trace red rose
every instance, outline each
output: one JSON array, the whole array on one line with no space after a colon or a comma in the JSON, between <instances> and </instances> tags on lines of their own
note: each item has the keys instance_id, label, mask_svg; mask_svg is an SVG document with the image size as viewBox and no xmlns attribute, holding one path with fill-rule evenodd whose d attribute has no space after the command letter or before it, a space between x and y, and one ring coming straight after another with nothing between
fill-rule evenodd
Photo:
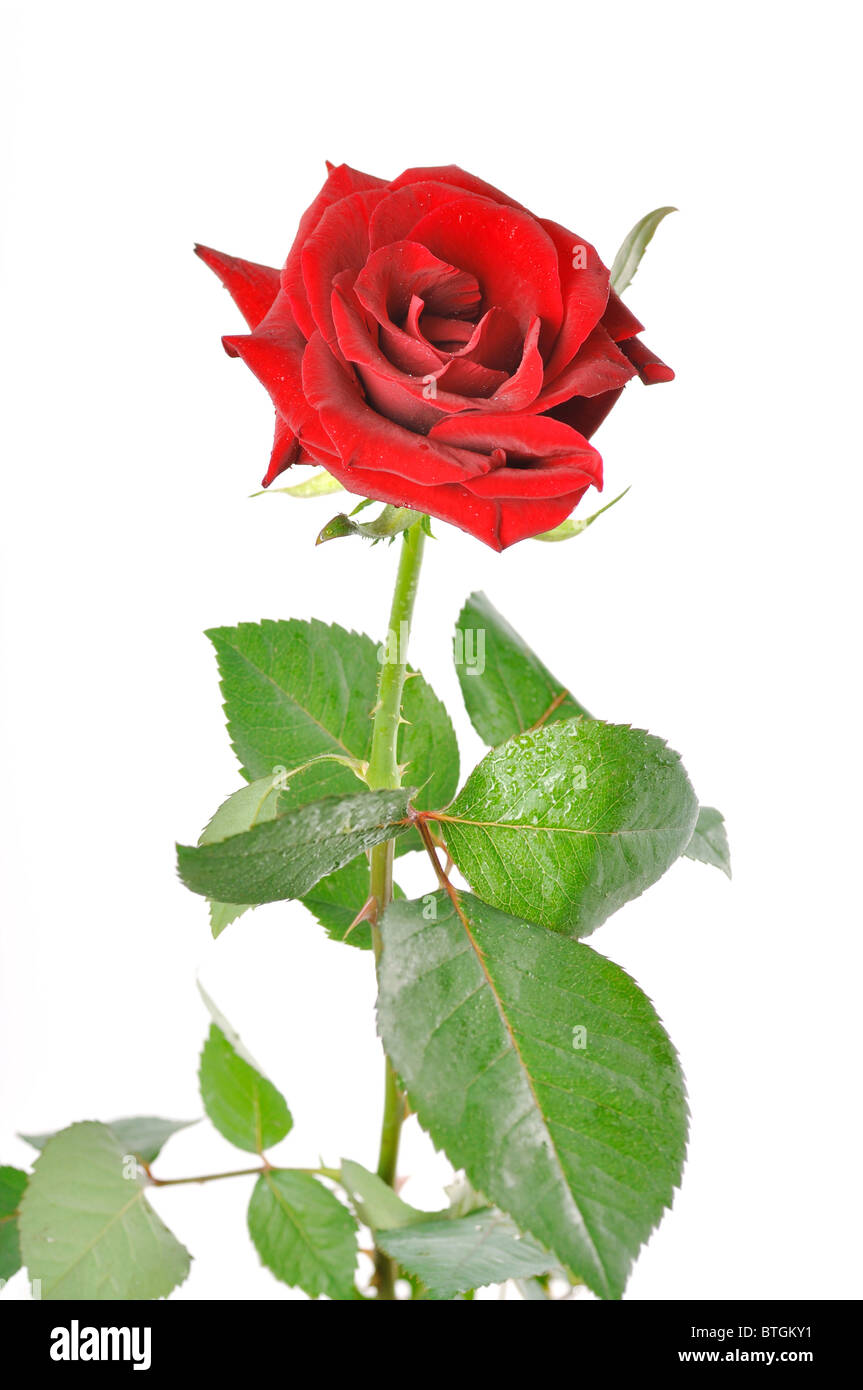
<instances>
[{"instance_id":1,"label":"red rose","mask_svg":"<svg viewBox=\"0 0 863 1390\"><path fill-rule=\"evenodd\" d=\"M564 521L590 485L602 487L601 458L588 441L634 373L647 383L672 379L673 373L637 339L642 327L609 286L609 273L592 246L558 224L540 218L457 166L410 169L390 183L342 165L331 169L322 190L304 216L282 272L200 247L197 253L222 279L253 331L223 339L227 352L242 358L270 393L276 410L275 443L264 486L295 462L320 464L350 491L449 521L499 550Z\"/></svg>"}]
</instances>

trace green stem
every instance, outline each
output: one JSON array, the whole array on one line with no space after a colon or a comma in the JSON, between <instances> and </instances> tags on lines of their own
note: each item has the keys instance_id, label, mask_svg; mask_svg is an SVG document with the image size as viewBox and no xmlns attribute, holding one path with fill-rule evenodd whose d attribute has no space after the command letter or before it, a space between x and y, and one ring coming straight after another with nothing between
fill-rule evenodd
<instances>
[{"instance_id":1,"label":"green stem","mask_svg":"<svg viewBox=\"0 0 863 1390\"><path fill-rule=\"evenodd\" d=\"M151 1185L158 1187L174 1186L190 1184L200 1184L223 1179L255 1175L259 1176L273 1170L273 1165L266 1163L264 1165L209 1174L175 1178L162 1178L154 1176L147 1165L143 1165ZM281 1171L291 1171L326 1177L336 1182L341 1182L341 1170L320 1167L316 1168L294 1168Z\"/></svg>"},{"instance_id":2,"label":"green stem","mask_svg":"<svg viewBox=\"0 0 863 1390\"><path fill-rule=\"evenodd\" d=\"M398 732L402 721L401 706L406 675L408 642L424 547L424 532L419 520L404 533L386 640L381 650L381 663L367 780L372 790L398 788L401 784L401 769L398 763ZM386 1063L384 1111L377 1174L390 1186L395 1186L399 1143L405 1102L388 1059ZM379 960L382 947L379 920L393 897L393 841L388 841L372 849L370 891L376 905L372 931L375 959ZM375 1263L378 1297L383 1300L395 1300L395 1263L381 1251L376 1251Z\"/></svg>"}]
</instances>

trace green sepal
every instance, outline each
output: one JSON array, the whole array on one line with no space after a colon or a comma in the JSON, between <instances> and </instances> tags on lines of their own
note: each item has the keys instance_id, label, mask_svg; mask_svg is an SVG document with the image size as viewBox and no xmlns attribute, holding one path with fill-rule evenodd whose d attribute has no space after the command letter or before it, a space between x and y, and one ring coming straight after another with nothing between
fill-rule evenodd
<instances>
[{"instance_id":1,"label":"green sepal","mask_svg":"<svg viewBox=\"0 0 863 1390\"><path fill-rule=\"evenodd\" d=\"M576 518L570 517L551 530L539 533L532 538L544 542L558 542L570 539L581 534L587 529L600 517L624 497L631 488L627 487L623 492L592 514L584 518Z\"/></svg>"},{"instance_id":2,"label":"green sepal","mask_svg":"<svg viewBox=\"0 0 863 1390\"><path fill-rule=\"evenodd\" d=\"M647 214L636 223L627 235L620 247L612 265L610 279L613 290L620 295L629 286L636 272L645 251L661 221L669 214L678 210L674 207L667 206L658 208Z\"/></svg>"},{"instance_id":3,"label":"green sepal","mask_svg":"<svg viewBox=\"0 0 863 1390\"><path fill-rule=\"evenodd\" d=\"M407 508L387 505L377 517L369 522L363 523L354 521L345 513L338 514L322 528L317 538L316 544L321 544L329 541L354 535L360 535L375 542L385 539L391 539L407 530L422 518L422 514Z\"/></svg>"},{"instance_id":4,"label":"green sepal","mask_svg":"<svg viewBox=\"0 0 863 1390\"><path fill-rule=\"evenodd\" d=\"M285 495L299 499L313 498L334 493L344 489L340 483L324 469L298 484L279 488L272 488L262 489L250 495L254 497L266 495Z\"/></svg>"}]
</instances>

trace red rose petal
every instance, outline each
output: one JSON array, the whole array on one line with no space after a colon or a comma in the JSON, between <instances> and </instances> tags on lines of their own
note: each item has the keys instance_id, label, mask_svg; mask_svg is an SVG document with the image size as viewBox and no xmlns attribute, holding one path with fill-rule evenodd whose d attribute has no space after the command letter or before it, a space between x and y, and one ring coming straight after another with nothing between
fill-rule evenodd
<instances>
[{"instance_id":1,"label":"red rose petal","mask_svg":"<svg viewBox=\"0 0 863 1390\"><path fill-rule=\"evenodd\" d=\"M539 347L544 351L554 340L562 323L562 305L557 252L549 236L530 215L519 210L476 198L462 198L444 204L423 218L412 231L412 239L420 241L442 259L475 275L483 292L482 308L500 307L509 310L519 322L522 334L526 334L532 320L537 317L543 321Z\"/></svg>"},{"instance_id":2,"label":"red rose petal","mask_svg":"<svg viewBox=\"0 0 863 1390\"><path fill-rule=\"evenodd\" d=\"M549 498L485 498L473 495L464 487L451 485L426 490L425 498L414 503L417 508L454 525L498 551L558 525L569 516L588 489L583 485L572 492Z\"/></svg>"},{"instance_id":3,"label":"red rose petal","mask_svg":"<svg viewBox=\"0 0 863 1390\"><path fill-rule=\"evenodd\" d=\"M445 166L419 167L407 169L390 184L390 189L397 190L408 185L414 185L429 181L447 185L519 209L524 210L522 205L495 187L464 170L459 165L452 164Z\"/></svg>"},{"instance_id":4,"label":"red rose petal","mask_svg":"<svg viewBox=\"0 0 863 1390\"><path fill-rule=\"evenodd\" d=\"M240 259L201 245L195 245L195 252L220 279L239 309L250 328L254 328L266 315L278 294L280 283L280 272L274 268Z\"/></svg>"},{"instance_id":5,"label":"red rose petal","mask_svg":"<svg viewBox=\"0 0 863 1390\"><path fill-rule=\"evenodd\" d=\"M602 318L603 326L615 342L620 342L625 339L633 336L642 331L644 327L623 302L612 288L609 293L607 306Z\"/></svg>"},{"instance_id":6,"label":"red rose petal","mask_svg":"<svg viewBox=\"0 0 863 1390\"><path fill-rule=\"evenodd\" d=\"M350 276L340 277L334 282L331 305L340 357L355 365L370 398L381 413L410 429L423 433L440 417L441 411L429 402L427 385L435 379L442 366L441 356L403 334L404 354L394 353L395 361L390 360L377 345L364 317L364 311L345 282ZM407 371L400 365L405 356L412 359Z\"/></svg>"},{"instance_id":7,"label":"red rose petal","mask_svg":"<svg viewBox=\"0 0 863 1390\"><path fill-rule=\"evenodd\" d=\"M385 372L390 364L398 374L426 377L437 372L443 364L444 357L422 338L418 338L392 325L382 328L354 294L355 275L354 271L343 271L334 278L331 302L331 310L340 352L346 361L375 365Z\"/></svg>"},{"instance_id":8,"label":"red rose petal","mask_svg":"<svg viewBox=\"0 0 863 1390\"><path fill-rule=\"evenodd\" d=\"M588 398L576 397L568 400L556 406L549 412L550 416L569 425L587 439L591 438L607 416L622 393L623 387Z\"/></svg>"},{"instance_id":9,"label":"red rose petal","mask_svg":"<svg viewBox=\"0 0 863 1390\"><path fill-rule=\"evenodd\" d=\"M230 356L239 356L268 391L279 415L306 447L308 439L326 448L330 447L314 412L306 400L302 384L302 358L305 342L294 321L288 297L282 289L268 314L251 334L226 336L222 341Z\"/></svg>"},{"instance_id":10,"label":"red rose petal","mask_svg":"<svg viewBox=\"0 0 863 1390\"><path fill-rule=\"evenodd\" d=\"M267 471L262 481L262 486L266 488L271 484L273 480L295 463L299 454L299 444L294 433L277 413L275 421L275 429L274 440L270 461Z\"/></svg>"},{"instance_id":11,"label":"red rose petal","mask_svg":"<svg viewBox=\"0 0 863 1390\"><path fill-rule=\"evenodd\" d=\"M308 402L318 413L322 424L343 462L351 468L370 470L380 469L426 487L453 481L463 481L466 477L488 471L491 462L483 456L452 448L404 428L370 408L363 399L358 388L327 346L320 334L315 334L307 346L303 358L303 385Z\"/></svg>"},{"instance_id":12,"label":"red rose petal","mask_svg":"<svg viewBox=\"0 0 863 1390\"><path fill-rule=\"evenodd\" d=\"M430 439L464 449L488 452L496 448L504 449L509 464L514 460L529 463L555 460L577 464L598 489L602 487L602 467L600 455L583 437L568 425L549 416L539 415L489 414L472 413L450 416L435 425L430 432Z\"/></svg>"},{"instance_id":13,"label":"red rose petal","mask_svg":"<svg viewBox=\"0 0 863 1390\"><path fill-rule=\"evenodd\" d=\"M585 486L558 498L518 501L510 505L502 504L498 532L501 549L554 528L569 517L587 490Z\"/></svg>"},{"instance_id":14,"label":"red rose petal","mask_svg":"<svg viewBox=\"0 0 863 1390\"><path fill-rule=\"evenodd\" d=\"M540 319L535 319L530 326L525 339L522 359L516 372L494 394L490 402L496 409L516 411L526 409L537 399L543 384L544 365L538 346L541 328Z\"/></svg>"},{"instance_id":15,"label":"red rose petal","mask_svg":"<svg viewBox=\"0 0 863 1390\"><path fill-rule=\"evenodd\" d=\"M349 467L338 461L327 465L329 471L349 492L392 505L407 507L450 523L498 551L522 536L513 535L511 539L501 540L501 529L506 535L509 529L502 517L503 508L500 502L471 496L464 487L454 484L426 487L380 470L355 466ZM545 510L534 531L538 531L558 523L546 520ZM533 520L533 509L527 510L523 504L518 504L530 526ZM556 504L543 502L539 506L546 509ZM568 514L572 506L568 506L559 519Z\"/></svg>"},{"instance_id":16,"label":"red rose petal","mask_svg":"<svg viewBox=\"0 0 863 1390\"><path fill-rule=\"evenodd\" d=\"M422 335L416 336L401 329L389 326L378 330L380 347L384 357L400 372L405 374L424 377L438 372L444 364L445 354L426 340Z\"/></svg>"},{"instance_id":17,"label":"red rose petal","mask_svg":"<svg viewBox=\"0 0 863 1390\"><path fill-rule=\"evenodd\" d=\"M476 329L472 323L460 320L442 319L426 314L424 301L415 295L411 301L403 328L404 333L422 347L431 349L438 357L442 365L449 350L440 344L452 343L456 346L460 343L467 343Z\"/></svg>"},{"instance_id":18,"label":"red rose petal","mask_svg":"<svg viewBox=\"0 0 863 1390\"><path fill-rule=\"evenodd\" d=\"M390 185L388 193L377 206L370 221L370 245L373 251L398 240L408 239L417 223L435 209L462 197L466 192L495 203L520 209L521 205L508 198L498 190L453 165L437 170L408 170ZM424 173L428 175L428 179L419 178Z\"/></svg>"},{"instance_id":19,"label":"red rose petal","mask_svg":"<svg viewBox=\"0 0 863 1390\"><path fill-rule=\"evenodd\" d=\"M416 340L427 342L441 353L449 354L466 350L477 328L472 322L443 318L427 313L422 300L413 299L406 320L406 329Z\"/></svg>"},{"instance_id":20,"label":"red rose petal","mask_svg":"<svg viewBox=\"0 0 863 1390\"><path fill-rule=\"evenodd\" d=\"M380 369L364 364L356 364L356 370L369 404L381 417L394 423L415 435L425 436L433 425L441 419L445 413L472 408L480 398L463 396L443 390L434 391L435 374L429 373L429 381L416 380L387 364Z\"/></svg>"},{"instance_id":21,"label":"red rose petal","mask_svg":"<svg viewBox=\"0 0 863 1390\"><path fill-rule=\"evenodd\" d=\"M333 166L327 162L328 177L314 201L302 216L297 233L281 273L281 285L289 297L297 324L306 338L316 329L306 296L301 267L301 253L307 239L315 230L324 212L336 202L352 193L366 189L388 187L386 181L353 169L345 164Z\"/></svg>"},{"instance_id":22,"label":"red rose petal","mask_svg":"<svg viewBox=\"0 0 863 1390\"><path fill-rule=\"evenodd\" d=\"M530 466L521 468L506 466L494 471L483 477L467 481L464 486L476 496L501 499L520 500L554 499L577 490L583 490L594 484L593 478L575 462L555 460L540 460Z\"/></svg>"},{"instance_id":23,"label":"red rose petal","mask_svg":"<svg viewBox=\"0 0 863 1390\"><path fill-rule=\"evenodd\" d=\"M549 385L545 387L533 403L532 409L543 412L571 397L589 397L621 388L635 375L635 370L622 345L616 345L602 326L597 325L574 358Z\"/></svg>"},{"instance_id":24,"label":"red rose petal","mask_svg":"<svg viewBox=\"0 0 863 1390\"><path fill-rule=\"evenodd\" d=\"M599 322L605 310L609 295L609 271L603 264L593 246L553 221L539 220L555 246L558 253L564 318L546 365L546 381L551 382L565 368Z\"/></svg>"},{"instance_id":25,"label":"red rose petal","mask_svg":"<svg viewBox=\"0 0 863 1390\"><path fill-rule=\"evenodd\" d=\"M360 271L368 256L368 224L371 211L382 195L378 189L352 194L325 210L314 233L308 238L301 254L302 275L308 301L315 324L331 347L336 343L331 307L332 286L336 275L345 270Z\"/></svg>"},{"instance_id":26,"label":"red rose petal","mask_svg":"<svg viewBox=\"0 0 863 1390\"><path fill-rule=\"evenodd\" d=\"M381 325L401 324L407 315L413 298L421 298L432 313L445 317L464 318L477 310L480 302L480 288L475 278L437 258L423 245L410 241L400 241L371 253L355 280L354 291L359 300Z\"/></svg>"},{"instance_id":27,"label":"red rose petal","mask_svg":"<svg viewBox=\"0 0 863 1390\"><path fill-rule=\"evenodd\" d=\"M634 337L622 341L620 345L621 350L631 362L643 382L648 385L671 381L676 374L638 338Z\"/></svg>"},{"instance_id":28,"label":"red rose petal","mask_svg":"<svg viewBox=\"0 0 863 1390\"><path fill-rule=\"evenodd\" d=\"M465 398L465 407L469 407L473 401L491 398L498 389L502 387L508 378L506 373L487 368L480 363L453 356L436 378L438 389Z\"/></svg>"},{"instance_id":29,"label":"red rose petal","mask_svg":"<svg viewBox=\"0 0 863 1390\"><path fill-rule=\"evenodd\" d=\"M525 339L514 316L506 309L494 307L488 310L473 331L464 348L459 350L459 355L481 363L489 368L510 374L517 369L523 354ZM427 333L433 325L427 325L425 318L421 325Z\"/></svg>"},{"instance_id":30,"label":"red rose petal","mask_svg":"<svg viewBox=\"0 0 863 1390\"><path fill-rule=\"evenodd\" d=\"M505 378L454 372L449 378L439 356L420 376L405 371L386 357L370 333L361 308L351 293L345 291L343 278L337 277L332 296L332 310L341 357L356 366L370 402L380 415L415 433L425 434L445 413L487 408L499 410L499 404L486 403L481 395L463 395L451 388L456 381L460 387L475 382L482 388L484 383L500 386ZM522 393L527 395L531 385L527 372L534 369L529 361L524 382L518 385Z\"/></svg>"},{"instance_id":31,"label":"red rose petal","mask_svg":"<svg viewBox=\"0 0 863 1390\"><path fill-rule=\"evenodd\" d=\"M369 242L372 253L398 241L411 239L411 233L416 224L436 208L463 196L458 189L437 183L424 183L401 188L394 192L390 189L377 205L371 217L369 227Z\"/></svg>"}]
</instances>

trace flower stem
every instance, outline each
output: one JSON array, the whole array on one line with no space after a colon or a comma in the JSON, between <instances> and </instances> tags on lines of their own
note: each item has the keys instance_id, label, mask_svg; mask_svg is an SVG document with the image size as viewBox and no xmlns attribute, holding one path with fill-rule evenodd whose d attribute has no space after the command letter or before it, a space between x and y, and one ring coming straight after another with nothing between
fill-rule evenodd
<instances>
[{"instance_id":1,"label":"flower stem","mask_svg":"<svg viewBox=\"0 0 863 1390\"><path fill-rule=\"evenodd\" d=\"M381 664L367 779L371 790L398 788L401 784L401 769L398 763L398 732L402 721L401 706L406 675L408 642L424 547L423 523L419 521L404 532L386 639L381 649ZM390 1186L395 1186L400 1133L405 1103L388 1059L386 1063L384 1108L377 1174ZM370 892L375 901L375 918L371 924L376 963L380 957L382 946L379 922L393 895L393 841L375 846L371 854ZM394 1300L396 1267L393 1261L380 1250L374 1255L379 1300Z\"/></svg>"}]
</instances>

